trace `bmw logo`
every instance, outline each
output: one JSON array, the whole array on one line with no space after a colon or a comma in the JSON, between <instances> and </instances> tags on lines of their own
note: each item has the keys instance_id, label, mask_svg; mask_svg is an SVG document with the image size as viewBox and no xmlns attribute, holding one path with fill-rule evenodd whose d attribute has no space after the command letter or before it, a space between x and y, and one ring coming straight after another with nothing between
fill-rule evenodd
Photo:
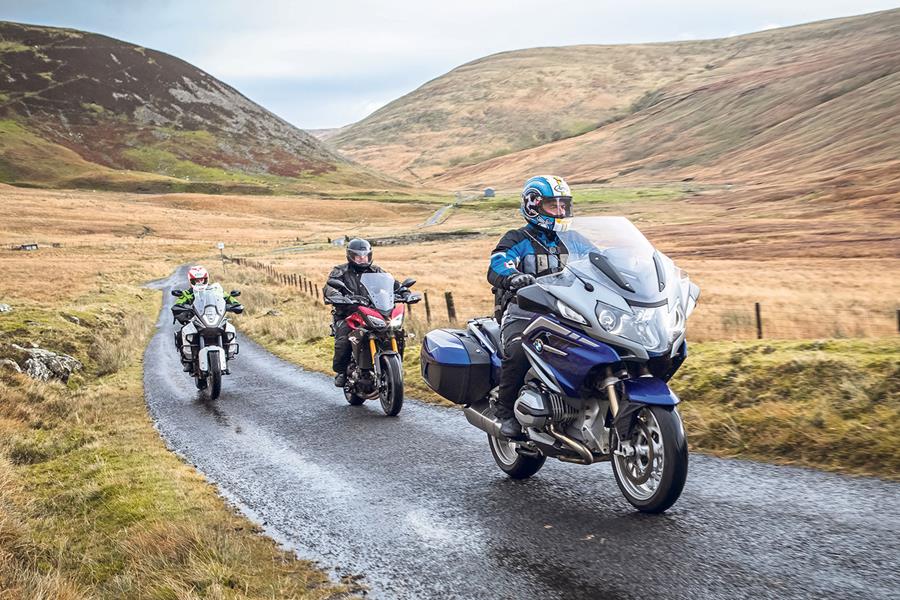
<instances>
[{"instance_id":1,"label":"bmw logo","mask_svg":"<svg viewBox=\"0 0 900 600\"><path fill-rule=\"evenodd\" d=\"M543 342L539 339L534 341L534 345L535 351L539 353L541 353L543 349Z\"/></svg>"}]
</instances>

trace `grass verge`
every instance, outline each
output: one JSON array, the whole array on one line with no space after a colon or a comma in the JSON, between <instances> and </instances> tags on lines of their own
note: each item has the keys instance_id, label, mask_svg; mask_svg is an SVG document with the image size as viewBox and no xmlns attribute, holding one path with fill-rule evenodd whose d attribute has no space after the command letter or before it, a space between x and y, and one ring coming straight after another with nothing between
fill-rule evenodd
<instances>
[{"instance_id":1,"label":"grass verge","mask_svg":"<svg viewBox=\"0 0 900 600\"><path fill-rule=\"evenodd\" d=\"M0 344L36 342L44 348L74 354L86 366L67 382L38 382L9 370L0 370L0 542L0 598L329 598L346 596L348 589L331 584L325 574L313 565L277 548L274 542L258 534L258 528L226 506L213 487L165 448L147 414L143 400L141 357L159 306L158 294L128 286L119 286L96 299L78 299L78 324L60 318L59 308L35 306L0 318Z\"/></svg>"}]
</instances>

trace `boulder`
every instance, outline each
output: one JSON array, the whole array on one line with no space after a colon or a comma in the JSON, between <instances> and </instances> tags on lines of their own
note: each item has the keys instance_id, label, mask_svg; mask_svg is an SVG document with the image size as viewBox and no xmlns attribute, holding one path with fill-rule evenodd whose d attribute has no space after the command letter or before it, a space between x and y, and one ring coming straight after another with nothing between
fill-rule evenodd
<instances>
[{"instance_id":1,"label":"boulder","mask_svg":"<svg viewBox=\"0 0 900 600\"><path fill-rule=\"evenodd\" d=\"M47 381L51 379L58 379L66 383L73 372L83 369L83 364L75 358L68 355L55 353L51 351L39 348L25 348L12 343L11 348L17 352L26 355L23 366L25 372L34 379L41 381Z\"/></svg>"}]
</instances>

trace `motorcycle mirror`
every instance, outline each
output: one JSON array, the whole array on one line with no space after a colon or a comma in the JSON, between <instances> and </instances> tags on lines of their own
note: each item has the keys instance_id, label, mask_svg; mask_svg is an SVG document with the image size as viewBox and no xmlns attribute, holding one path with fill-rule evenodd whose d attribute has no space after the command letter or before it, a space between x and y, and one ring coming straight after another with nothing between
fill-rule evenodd
<instances>
[{"instance_id":1,"label":"motorcycle mirror","mask_svg":"<svg viewBox=\"0 0 900 600\"><path fill-rule=\"evenodd\" d=\"M170 293L171 293L172 296L179 297L183 295L183 291L179 289L172 289Z\"/></svg>"},{"instance_id":2,"label":"motorcycle mirror","mask_svg":"<svg viewBox=\"0 0 900 600\"><path fill-rule=\"evenodd\" d=\"M231 290L230 295L230 296L235 297L240 296L241 294L240 290Z\"/></svg>"},{"instance_id":3,"label":"motorcycle mirror","mask_svg":"<svg viewBox=\"0 0 900 600\"><path fill-rule=\"evenodd\" d=\"M401 283L401 287L406 288L408 288L412 286L416 283L416 280L411 278L407 278Z\"/></svg>"},{"instance_id":4,"label":"motorcycle mirror","mask_svg":"<svg viewBox=\"0 0 900 600\"><path fill-rule=\"evenodd\" d=\"M338 290L349 292L350 291L344 283L340 280L333 278L328 278L327 285L334 288Z\"/></svg>"}]
</instances>

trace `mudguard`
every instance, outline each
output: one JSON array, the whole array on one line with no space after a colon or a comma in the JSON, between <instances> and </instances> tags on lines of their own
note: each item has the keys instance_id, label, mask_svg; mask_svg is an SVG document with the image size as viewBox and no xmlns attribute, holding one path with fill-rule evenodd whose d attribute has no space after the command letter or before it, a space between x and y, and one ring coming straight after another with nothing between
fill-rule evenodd
<instances>
[{"instance_id":1,"label":"mudguard","mask_svg":"<svg viewBox=\"0 0 900 600\"><path fill-rule=\"evenodd\" d=\"M200 350L198 357L199 367L200 371L205 373L209 371L209 354L214 351L220 362L220 369L223 373L227 367L227 360L224 350L218 346L206 346Z\"/></svg>"},{"instance_id":2,"label":"mudguard","mask_svg":"<svg viewBox=\"0 0 900 600\"><path fill-rule=\"evenodd\" d=\"M680 401L676 394L670 389L665 381L656 377L641 377L624 381L624 385L627 399L632 402L646 404L665 406L676 406Z\"/></svg>"}]
</instances>

